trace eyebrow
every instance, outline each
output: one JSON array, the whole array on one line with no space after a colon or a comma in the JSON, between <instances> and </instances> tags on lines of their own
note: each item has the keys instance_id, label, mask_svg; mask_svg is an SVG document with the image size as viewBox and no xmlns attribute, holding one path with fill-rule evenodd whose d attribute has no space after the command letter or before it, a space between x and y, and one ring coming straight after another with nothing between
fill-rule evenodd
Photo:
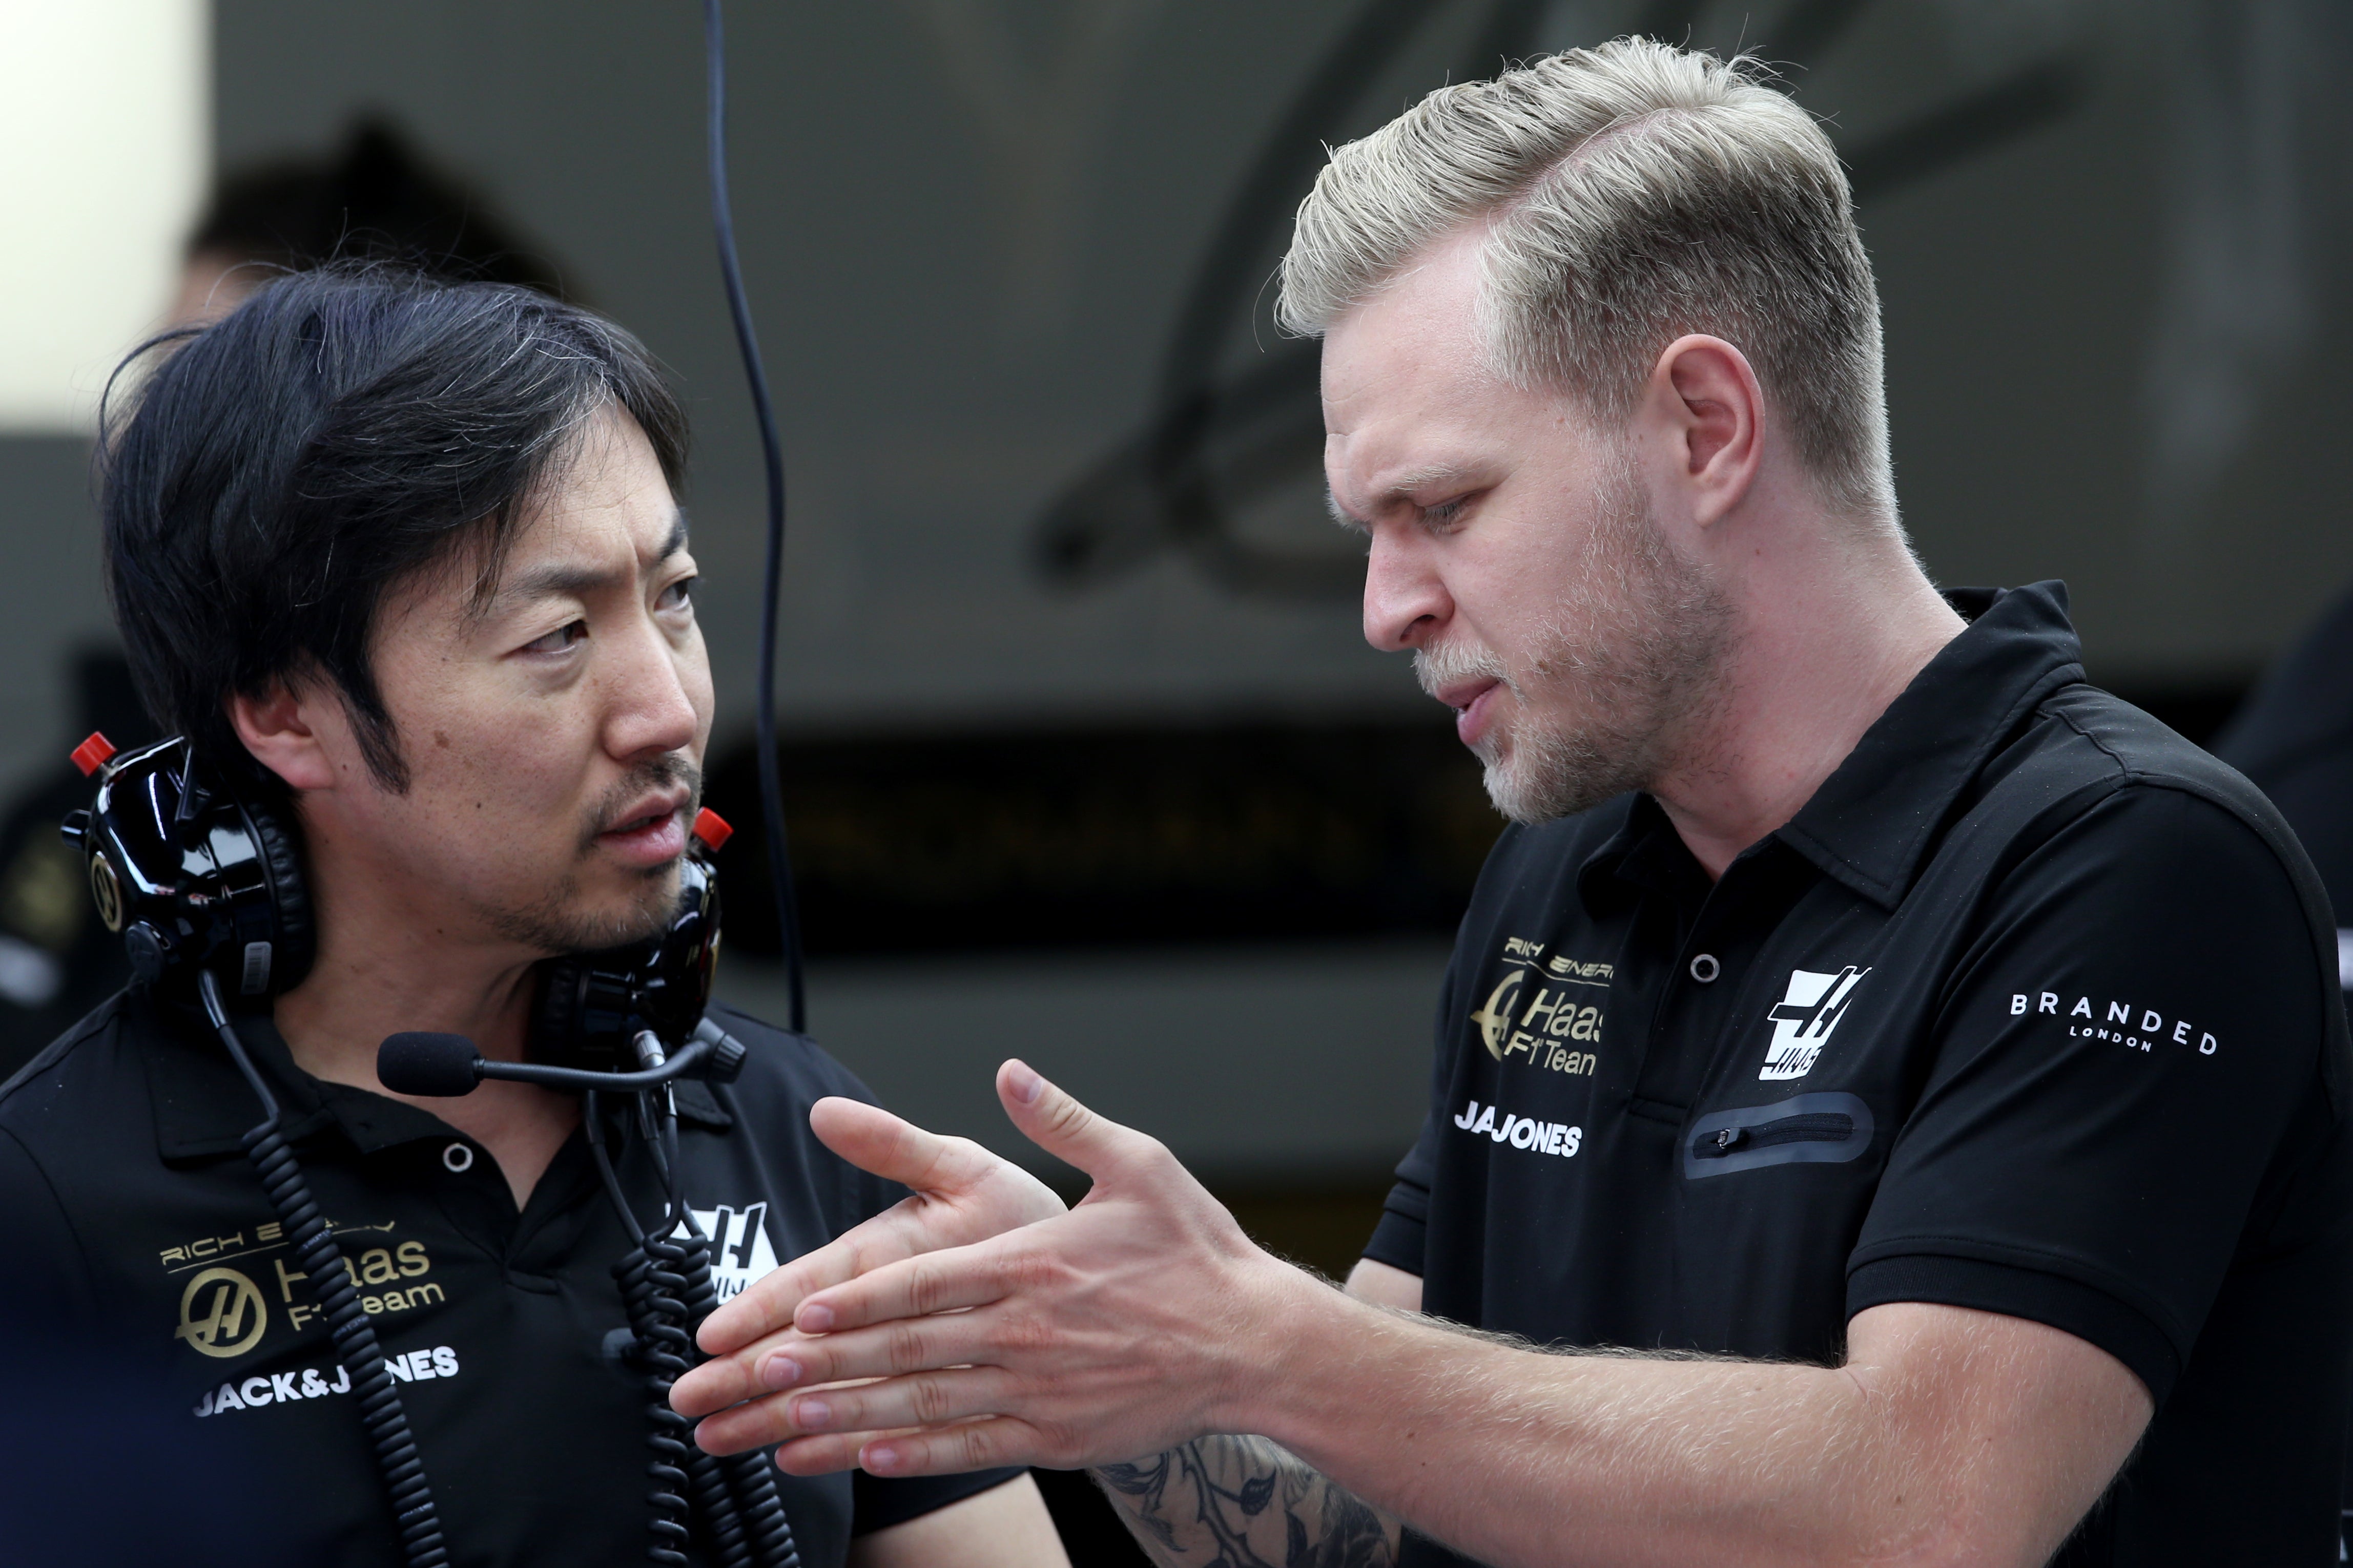
<instances>
[{"instance_id":1,"label":"eyebrow","mask_svg":"<svg viewBox=\"0 0 2353 1568\"><path fill-rule=\"evenodd\" d=\"M582 597L616 584L619 574L602 569L566 565L552 565L522 573L498 587L485 613L517 603L554 597ZM690 526L683 509L674 512L670 529L654 560L658 563L669 560L686 549Z\"/></svg>"},{"instance_id":2,"label":"eyebrow","mask_svg":"<svg viewBox=\"0 0 2353 1568\"><path fill-rule=\"evenodd\" d=\"M1437 463L1405 471L1373 497L1371 510L1377 515L1395 502L1407 500L1412 492L1432 487L1460 483L1472 477L1472 470L1459 464ZM1347 510L1340 502L1335 492L1326 486L1326 506L1335 521L1345 526L1361 528L1368 525L1366 521Z\"/></svg>"}]
</instances>

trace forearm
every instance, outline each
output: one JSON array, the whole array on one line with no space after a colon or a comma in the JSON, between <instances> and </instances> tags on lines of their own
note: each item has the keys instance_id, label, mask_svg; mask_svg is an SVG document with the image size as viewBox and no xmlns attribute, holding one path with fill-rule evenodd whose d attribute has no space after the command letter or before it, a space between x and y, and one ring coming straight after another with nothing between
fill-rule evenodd
<instances>
[{"instance_id":1,"label":"forearm","mask_svg":"<svg viewBox=\"0 0 2353 1568\"><path fill-rule=\"evenodd\" d=\"M1388 1344L1386 1377L1371 1363L1285 1394L1294 1408L1277 1425L1337 1481L1379 1501L1419 1530L1498 1568L1570 1563L1620 1565L1710 1561L1820 1565L1844 1561L1854 1536L1845 1499L1822 1494L1854 1489L1852 1423L1840 1419L1838 1392L1820 1386L1839 1374L1809 1368L1534 1355L1459 1338L1451 1345ZM1360 1382L1371 1399L1350 1399L1340 1385Z\"/></svg>"},{"instance_id":2,"label":"forearm","mask_svg":"<svg viewBox=\"0 0 2353 1568\"><path fill-rule=\"evenodd\" d=\"M1987 1563L2040 1563L2096 1496L2105 1468L2084 1496L2041 1495L2017 1452L2035 1447L2038 1362L2011 1354L2006 1340L1896 1373L1862 1356L1842 1368L1614 1354L1546 1355L1321 1293L1289 1290L1263 1341L1270 1362L1229 1418L1266 1433L1335 1485L1472 1556L1498 1566L1683 1563L1697 1561L1819 1564L1967 1557ZM1923 1385L1942 1378L1962 1386L2021 1387L2015 1396L1958 1414Z\"/></svg>"},{"instance_id":3,"label":"forearm","mask_svg":"<svg viewBox=\"0 0 2353 1568\"><path fill-rule=\"evenodd\" d=\"M1271 1441L1259 1436L1210 1435L1144 1460L1103 1466L1093 1472L1136 1539L1163 1568L1202 1568L1219 1562L1232 1568L1269 1568L1310 1562L1334 1568L1388 1568L1396 1562L1399 1527Z\"/></svg>"}]
</instances>

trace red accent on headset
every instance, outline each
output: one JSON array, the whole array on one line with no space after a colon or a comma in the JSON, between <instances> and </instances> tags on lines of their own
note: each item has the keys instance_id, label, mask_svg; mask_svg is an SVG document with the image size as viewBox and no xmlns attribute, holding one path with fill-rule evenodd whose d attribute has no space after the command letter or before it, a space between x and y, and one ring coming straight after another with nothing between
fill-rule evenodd
<instances>
[{"instance_id":1,"label":"red accent on headset","mask_svg":"<svg viewBox=\"0 0 2353 1568\"><path fill-rule=\"evenodd\" d=\"M94 731L69 753L70 759L85 776L90 775L116 754L118 749L100 732Z\"/></svg>"},{"instance_id":2,"label":"red accent on headset","mask_svg":"<svg viewBox=\"0 0 2353 1568\"><path fill-rule=\"evenodd\" d=\"M694 836L709 849L715 852L731 837L734 830L723 818L708 807L700 808L691 829Z\"/></svg>"}]
</instances>

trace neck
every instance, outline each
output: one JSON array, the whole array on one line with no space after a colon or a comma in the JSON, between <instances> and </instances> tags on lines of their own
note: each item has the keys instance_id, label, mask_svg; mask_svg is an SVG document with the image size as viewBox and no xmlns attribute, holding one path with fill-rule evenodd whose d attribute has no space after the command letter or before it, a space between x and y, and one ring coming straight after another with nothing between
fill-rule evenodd
<instances>
[{"instance_id":1,"label":"neck","mask_svg":"<svg viewBox=\"0 0 2353 1568\"><path fill-rule=\"evenodd\" d=\"M1712 878L1720 876L1735 857L1788 821L1848 755L1872 724L1964 624L1929 584L1894 531L1821 517L1799 531L1798 548L1748 552L1728 588L1736 607L1736 625L1715 697L1651 788L1688 847Z\"/></svg>"},{"instance_id":2,"label":"neck","mask_svg":"<svg viewBox=\"0 0 2353 1568\"><path fill-rule=\"evenodd\" d=\"M313 1077L396 1098L427 1110L484 1147L504 1173L519 1210L578 1120L578 1102L570 1095L523 1084L487 1081L463 1098L429 1100L391 1095L375 1078L376 1051L386 1035L417 1029L468 1036L487 1058L520 1061L526 1054L537 954L512 943L453 936L447 911L425 909L395 868L354 863L332 828L305 820L318 931L317 956L302 984L278 999L273 1016L297 1066Z\"/></svg>"},{"instance_id":3,"label":"neck","mask_svg":"<svg viewBox=\"0 0 2353 1568\"><path fill-rule=\"evenodd\" d=\"M321 931L317 960L301 985L278 1000L274 1016L298 1064L313 1076L382 1091L375 1076L375 1051L385 1036L408 1029L462 1034L493 1059L521 1060L525 1053L533 983L531 960L450 950L427 942L371 939L331 925Z\"/></svg>"}]
</instances>

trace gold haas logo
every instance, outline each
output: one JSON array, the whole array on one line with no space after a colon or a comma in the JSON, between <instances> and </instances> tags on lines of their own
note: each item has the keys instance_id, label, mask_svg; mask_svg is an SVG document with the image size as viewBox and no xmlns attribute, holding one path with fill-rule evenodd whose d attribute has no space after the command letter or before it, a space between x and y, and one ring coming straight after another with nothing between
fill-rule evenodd
<instances>
[{"instance_id":1,"label":"gold haas logo","mask_svg":"<svg viewBox=\"0 0 2353 1568\"><path fill-rule=\"evenodd\" d=\"M234 1359L254 1348L267 1330L268 1311L261 1292L250 1279L235 1268L216 1267L199 1271L185 1289L180 1310L181 1321L174 1335L205 1356Z\"/></svg>"}]
</instances>

